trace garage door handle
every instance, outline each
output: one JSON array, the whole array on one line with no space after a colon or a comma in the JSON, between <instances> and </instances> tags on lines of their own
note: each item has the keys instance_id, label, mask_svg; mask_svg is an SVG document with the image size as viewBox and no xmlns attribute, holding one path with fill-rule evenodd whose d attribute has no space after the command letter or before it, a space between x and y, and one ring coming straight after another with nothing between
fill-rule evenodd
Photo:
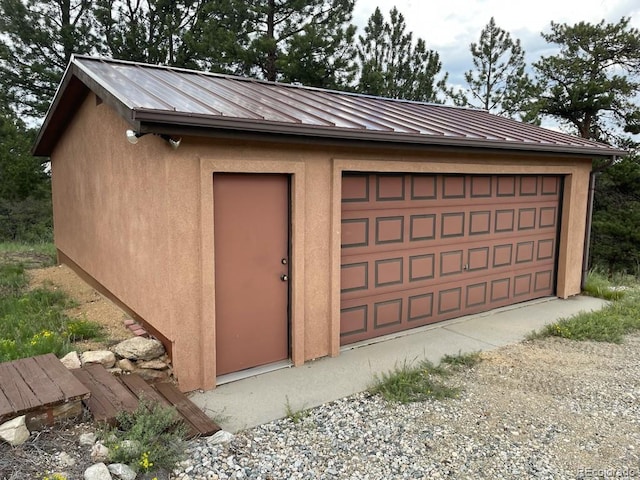
<instances>
[{"instance_id":1,"label":"garage door handle","mask_svg":"<svg viewBox=\"0 0 640 480\"><path fill-rule=\"evenodd\" d=\"M286 274L282 274L280 278L284 282L288 281L288 276Z\"/></svg>"}]
</instances>

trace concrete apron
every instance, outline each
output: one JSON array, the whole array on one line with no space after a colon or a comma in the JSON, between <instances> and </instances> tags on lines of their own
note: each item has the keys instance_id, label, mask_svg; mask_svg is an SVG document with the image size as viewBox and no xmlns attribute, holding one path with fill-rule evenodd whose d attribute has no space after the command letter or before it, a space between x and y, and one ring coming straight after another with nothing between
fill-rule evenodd
<instances>
[{"instance_id":1,"label":"concrete apron","mask_svg":"<svg viewBox=\"0 0 640 480\"><path fill-rule=\"evenodd\" d=\"M426 359L437 364L444 355L482 351L521 341L531 332L559 319L572 316L580 312L600 309L607 303L603 300L584 296L576 296L565 300L549 297L447 321L412 330L389 338L383 338L373 344L349 346L335 358L323 358L309 362L300 367L276 370L222 385L211 391L193 393L189 397L224 429L232 433L285 417L288 404L293 412L314 407L365 390L370 386L375 375L392 370L403 363Z\"/></svg>"}]
</instances>

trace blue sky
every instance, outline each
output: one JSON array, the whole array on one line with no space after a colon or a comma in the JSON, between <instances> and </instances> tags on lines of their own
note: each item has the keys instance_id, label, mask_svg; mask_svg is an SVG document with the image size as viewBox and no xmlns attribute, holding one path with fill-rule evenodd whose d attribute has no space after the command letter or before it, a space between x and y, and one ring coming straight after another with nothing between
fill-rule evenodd
<instances>
[{"instance_id":1,"label":"blue sky","mask_svg":"<svg viewBox=\"0 0 640 480\"><path fill-rule=\"evenodd\" d=\"M623 16L631 18L631 25L640 29L640 0L537 0L528 2L499 0L441 0L434 2L423 0L356 0L353 23L358 27L358 33L363 34L363 26L378 5L387 19L390 10L395 6L405 16L408 31L412 31L415 37L424 38L428 48L437 51L443 64L443 71L449 72L449 85L465 86L463 74L472 67L469 46L471 42L477 42L481 31L493 16L498 26L511 34L512 38L519 39L526 54L526 60L529 65L543 55L553 54L553 50L540 35L541 31L549 32L551 22L574 24L582 21L597 23L604 19L608 22L618 22Z\"/></svg>"}]
</instances>

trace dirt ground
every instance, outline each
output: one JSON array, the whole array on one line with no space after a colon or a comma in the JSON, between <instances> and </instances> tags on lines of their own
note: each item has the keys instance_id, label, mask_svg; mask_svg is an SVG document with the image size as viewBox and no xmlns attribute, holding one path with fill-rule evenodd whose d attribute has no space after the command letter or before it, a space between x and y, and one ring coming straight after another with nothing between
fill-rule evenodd
<instances>
[{"instance_id":1,"label":"dirt ground","mask_svg":"<svg viewBox=\"0 0 640 480\"><path fill-rule=\"evenodd\" d=\"M130 318L112 302L97 292L82 280L69 268L63 265L44 268L29 269L30 288L44 287L55 290L61 290L70 296L77 305L66 312L71 318L80 318L95 322L103 326L104 339L98 342L94 341L87 341L76 344L80 350L87 350L105 348L131 337L133 333L124 326L124 320Z\"/></svg>"}]
</instances>

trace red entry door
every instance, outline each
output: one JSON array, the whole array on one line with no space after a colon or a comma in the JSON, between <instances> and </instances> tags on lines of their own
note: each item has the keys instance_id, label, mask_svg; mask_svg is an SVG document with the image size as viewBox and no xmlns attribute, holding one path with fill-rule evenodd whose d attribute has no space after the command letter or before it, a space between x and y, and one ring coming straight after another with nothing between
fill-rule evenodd
<instances>
[{"instance_id":1,"label":"red entry door","mask_svg":"<svg viewBox=\"0 0 640 480\"><path fill-rule=\"evenodd\" d=\"M220 375L289 359L289 322L288 318L289 286L288 282L289 264L289 176L276 174L226 174L214 174L215 296L216 320L216 373Z\"/></svg>"}]
</instances>

